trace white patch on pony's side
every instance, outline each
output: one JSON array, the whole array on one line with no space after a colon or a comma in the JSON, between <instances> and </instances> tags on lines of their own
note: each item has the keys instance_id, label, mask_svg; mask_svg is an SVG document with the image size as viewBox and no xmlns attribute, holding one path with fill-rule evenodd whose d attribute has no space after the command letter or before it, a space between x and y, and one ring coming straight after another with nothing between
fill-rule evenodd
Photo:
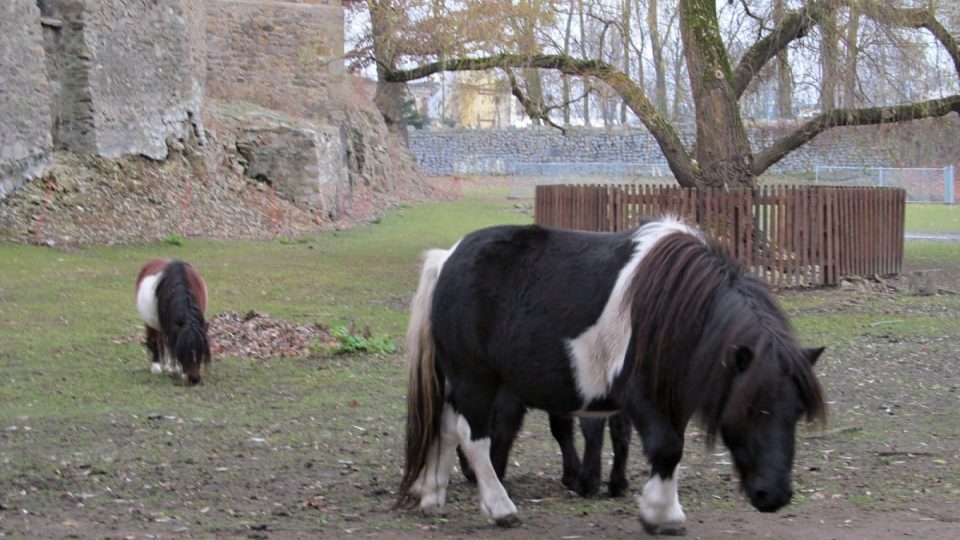
<instances>
[{"instance_id":1,"label":"white patch on pony's side","mask_svg":"<svg viewBox=\"0 0 960 540\"><path fill-rule=\"evenodd\" d=\"M607 394L614 379L622 370L631 332L631 315L623 300L637 267L654 246L666 236L676 233L689 234L703 241L703 237L699 231L679 221L676 217L668 216L656 221L650 222L639 228L632 237L635 244L633 256L620 271L612 291L598 320L578 336L567 341L568 353L572 360L573 368L578 389L585 402L603 397Z\"/></svg>"},{"instance_id":2,"label":"white patch on pony's side","mask_svg":"<svg viewBox=\"0 0 960 540\"><path fill-rule=\"evenodd\" d=\"M645 523L656 526L681 526L685 521L685 515L679 502L678 494L677 473L676 468L673 476L664 480L657 474L652 475L645 484L641 495L637 496L637 501L641 516Z\"/></svg>"},{"instance_id":3,"label":"white patch on pony's side","mask_svg":"<svg viewBox=\"0 0 960 540\"><path fill-rule=\"evenodd\" d=\"M142 279L139 285L137 293L136 302L137 309L141 318L146 325L156 330L161 330L158 312L158 304L156 291L159 281L163 275L162 271L159 273L147 276Z\"/></svg>"},{"instance_id":4,"label":"white patch on pony's side","mask_svg":"<svg viewBox=\"0 0 960 540\"><path fill-rule=\"evenodd\" d=\"M489 437L471 441L471 429L469 424L463 416L459 416L456 427L460 438L460 446L475 474L481 498L481 512L497 521L508 520L517 513L517 508L511 500L499 479L498 479L490 458L490 448L491 442Z\"/></svg>"}]
</instances>

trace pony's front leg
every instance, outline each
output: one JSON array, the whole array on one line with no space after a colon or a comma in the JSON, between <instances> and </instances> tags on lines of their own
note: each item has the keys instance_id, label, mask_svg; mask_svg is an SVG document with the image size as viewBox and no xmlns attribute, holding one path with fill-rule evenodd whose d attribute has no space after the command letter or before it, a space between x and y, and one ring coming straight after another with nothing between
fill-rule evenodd
<instances>
[{"instance_id":1,"label":"pony's front leg","mask_svg":"<svg viewBox=\"0 0 960 540\"><path fill-rule=\"evenodd\" d=\"M562 484L570 489L580 493L581 489L579 479L581 468L581 462L574 443L573 424L572 418L558 416L551 414L549 418L550 431L560 447L562 456Z\"/></svg>"},{"instance_id":2,"label":"pony's front leg","mask_svg":"<svg viewBox=\"0 0 960 540\"><path fill-rule=\"evenodd\" d=\"M611 469L608 490L611 497L619 497L625 494L629 486L626 474L626 469L629 453L631 434L633 427L627 414L622 412L608 418L613 448L613 464Z\"/></svg>"},{"instance_id":3,"label":"pony's front leg","mask_svg":"<svg viewBox=\"0 0 960 540\"><path fill-rule=\"evenodd\" d=\"M161 355L164 354L163 347L162 337L160 333L149 326L145 326L146 332L146 345L151 354L151 374L158 375L164 372L161 363Z\"/></svg>"},{"instance_id":4,"label":"pony's front leg","mask_svg":"<svg viewBox=\"0 0 960 540\"><path fill-rule=\"evenodd\" d=\"M581 418L579 422L584 441L584 450L582 464L574 490L582 497L591 497L597 495L601 483L602 453L606 422L606 418Z\"/></svg>"},{"instance_id":5,"label":"pony's front leg","mask_svg":"<svg viewBox=\"0 0 960 540\"><path fill-rule=\"evenodd\" d=\"M651 465L651 473L637 500L644 529L650 534L679 536L687 533L684 524L686 518L678 498L678 466L683 452L683 433L679 432L665 419L655 413L637 415L630 415L641 434L644 450Z\"/></svg>"},{"instance_id":6,"label":"pony's front leg","mask_svg":"<svg viewBox=\"0 0 960 540\"><path fill-rule=\"evenodd\" d=\"M464 416L459 416L457 423L457 429L460 439L460 446L470 465L475 474L481 498L481 509L484 514L493 518L497 525L503 527L510 527L518 524L519 520L516 515L517 510L497 476L490 458L490 452L491 442L488 436L473 440L471 426Z\"/></svg>"},{"instance_id":7,"label":"pony's front leg","mask_svg":"<svg viewBox=\"0 0 960 540\"><path fill-rule=\"evenodd\" d=\"M451 405L446 403L441 418L440 437L434 442L429 451L426 465L413 485L410 491L420 496L420 508L423 513L430 515L442 513L449 481L450 471L458 442L457 423L458 416Z\"/></svg>"}]
</instances>

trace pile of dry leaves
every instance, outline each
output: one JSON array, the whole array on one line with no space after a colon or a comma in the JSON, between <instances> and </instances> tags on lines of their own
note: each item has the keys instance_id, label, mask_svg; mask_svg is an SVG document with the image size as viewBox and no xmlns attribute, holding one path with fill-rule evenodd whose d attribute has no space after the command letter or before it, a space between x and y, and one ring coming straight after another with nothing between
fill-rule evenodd
<instances>
[{"instance_id":1,"label":"pile of dry leaves","mask_svg":"<svg viewBox=\"0 0 960 540\"><path fill-rule=\"evenodd\" d=\"M320 323L306 324L291 322L275 318L267 314L252 311L242 314L228 310L218 314L209 321L209 335L212 352L215 356L236 356L261 359L272 357L300 357L312 355L318 348L331 347L336 344L328 327Z\"/></svg>"}]
</instances>

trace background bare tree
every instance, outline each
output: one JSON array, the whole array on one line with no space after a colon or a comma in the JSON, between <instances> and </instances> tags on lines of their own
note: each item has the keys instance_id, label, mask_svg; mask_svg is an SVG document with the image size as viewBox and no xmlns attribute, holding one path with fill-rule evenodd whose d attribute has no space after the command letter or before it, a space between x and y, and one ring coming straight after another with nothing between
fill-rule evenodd
<instances>
[{"instance_id":1,"label":"background bare tree","mask_svg":"<svg viewBox=\"0 0 960 540\"><path fill-rule=\"evenodd\" d=\"M753 1L680 0L668 3L645 0L526 0L462 1L439 10L425 9L419 1L389 0L405 7L386 12L406 22L378 26L395 31L393 36L371 36L371 42L386 41L391 47L370 47L382 82L401 83L448 71L475 70L518 70L525 75L538 70L546 84L541 100L527 83L525 95L535 101L579 102L564 115L558 103L543 103L539 110L558 115L557 120L590 124L594 110L608 122L639 122L655 137L677 181L684 186L754 185L757 175L814 137L833 127L898 122L943 115L960 110L960 53L955 36L941 20L942 15L952 25L957 15L935 2L863 0ZM744 124L745 116L788 117L796 114L805 120L764 148L752 148ZM676 122L695 121L696 135L690 148L682 142ZM513 16L528 17L535 25L502 25ZM563 93L548 90L552 84L566 85ZM650 83L640 75L648 70L655 74ZM430 19L433 13L443 13L442 20ZM628 114L613 113L625 105ZM643 12L645 18L624 15Z\"/></svg>"}]
</instances>

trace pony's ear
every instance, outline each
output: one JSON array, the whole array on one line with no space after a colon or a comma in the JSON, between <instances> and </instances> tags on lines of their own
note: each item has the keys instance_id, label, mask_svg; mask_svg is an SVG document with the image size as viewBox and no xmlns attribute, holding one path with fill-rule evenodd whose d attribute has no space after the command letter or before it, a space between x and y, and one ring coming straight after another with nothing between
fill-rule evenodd
<instances>
[{"instance_id":1,"label":"pony's ear","mask_svg":"<svg viewBox=\"0 0 960 540\"><path fill-rule=\"evenodd\" d=\"M805 348L803 351L805 355L811 366L815 364L818 359L825 350L825 347L820 347L818 348Z\"/></svg>"},{"instance_id":2,"label":"pony's ear","mask_svg":"<svg viewBox=\"0 0 960 540\"><path fill-rule=\"evenodd\" d=\"M737 373L742 373L747 370L754 357L753 351L748 346L738 346L735 350L734 354L735 366Z\"/></svg>"}]
</instances>

